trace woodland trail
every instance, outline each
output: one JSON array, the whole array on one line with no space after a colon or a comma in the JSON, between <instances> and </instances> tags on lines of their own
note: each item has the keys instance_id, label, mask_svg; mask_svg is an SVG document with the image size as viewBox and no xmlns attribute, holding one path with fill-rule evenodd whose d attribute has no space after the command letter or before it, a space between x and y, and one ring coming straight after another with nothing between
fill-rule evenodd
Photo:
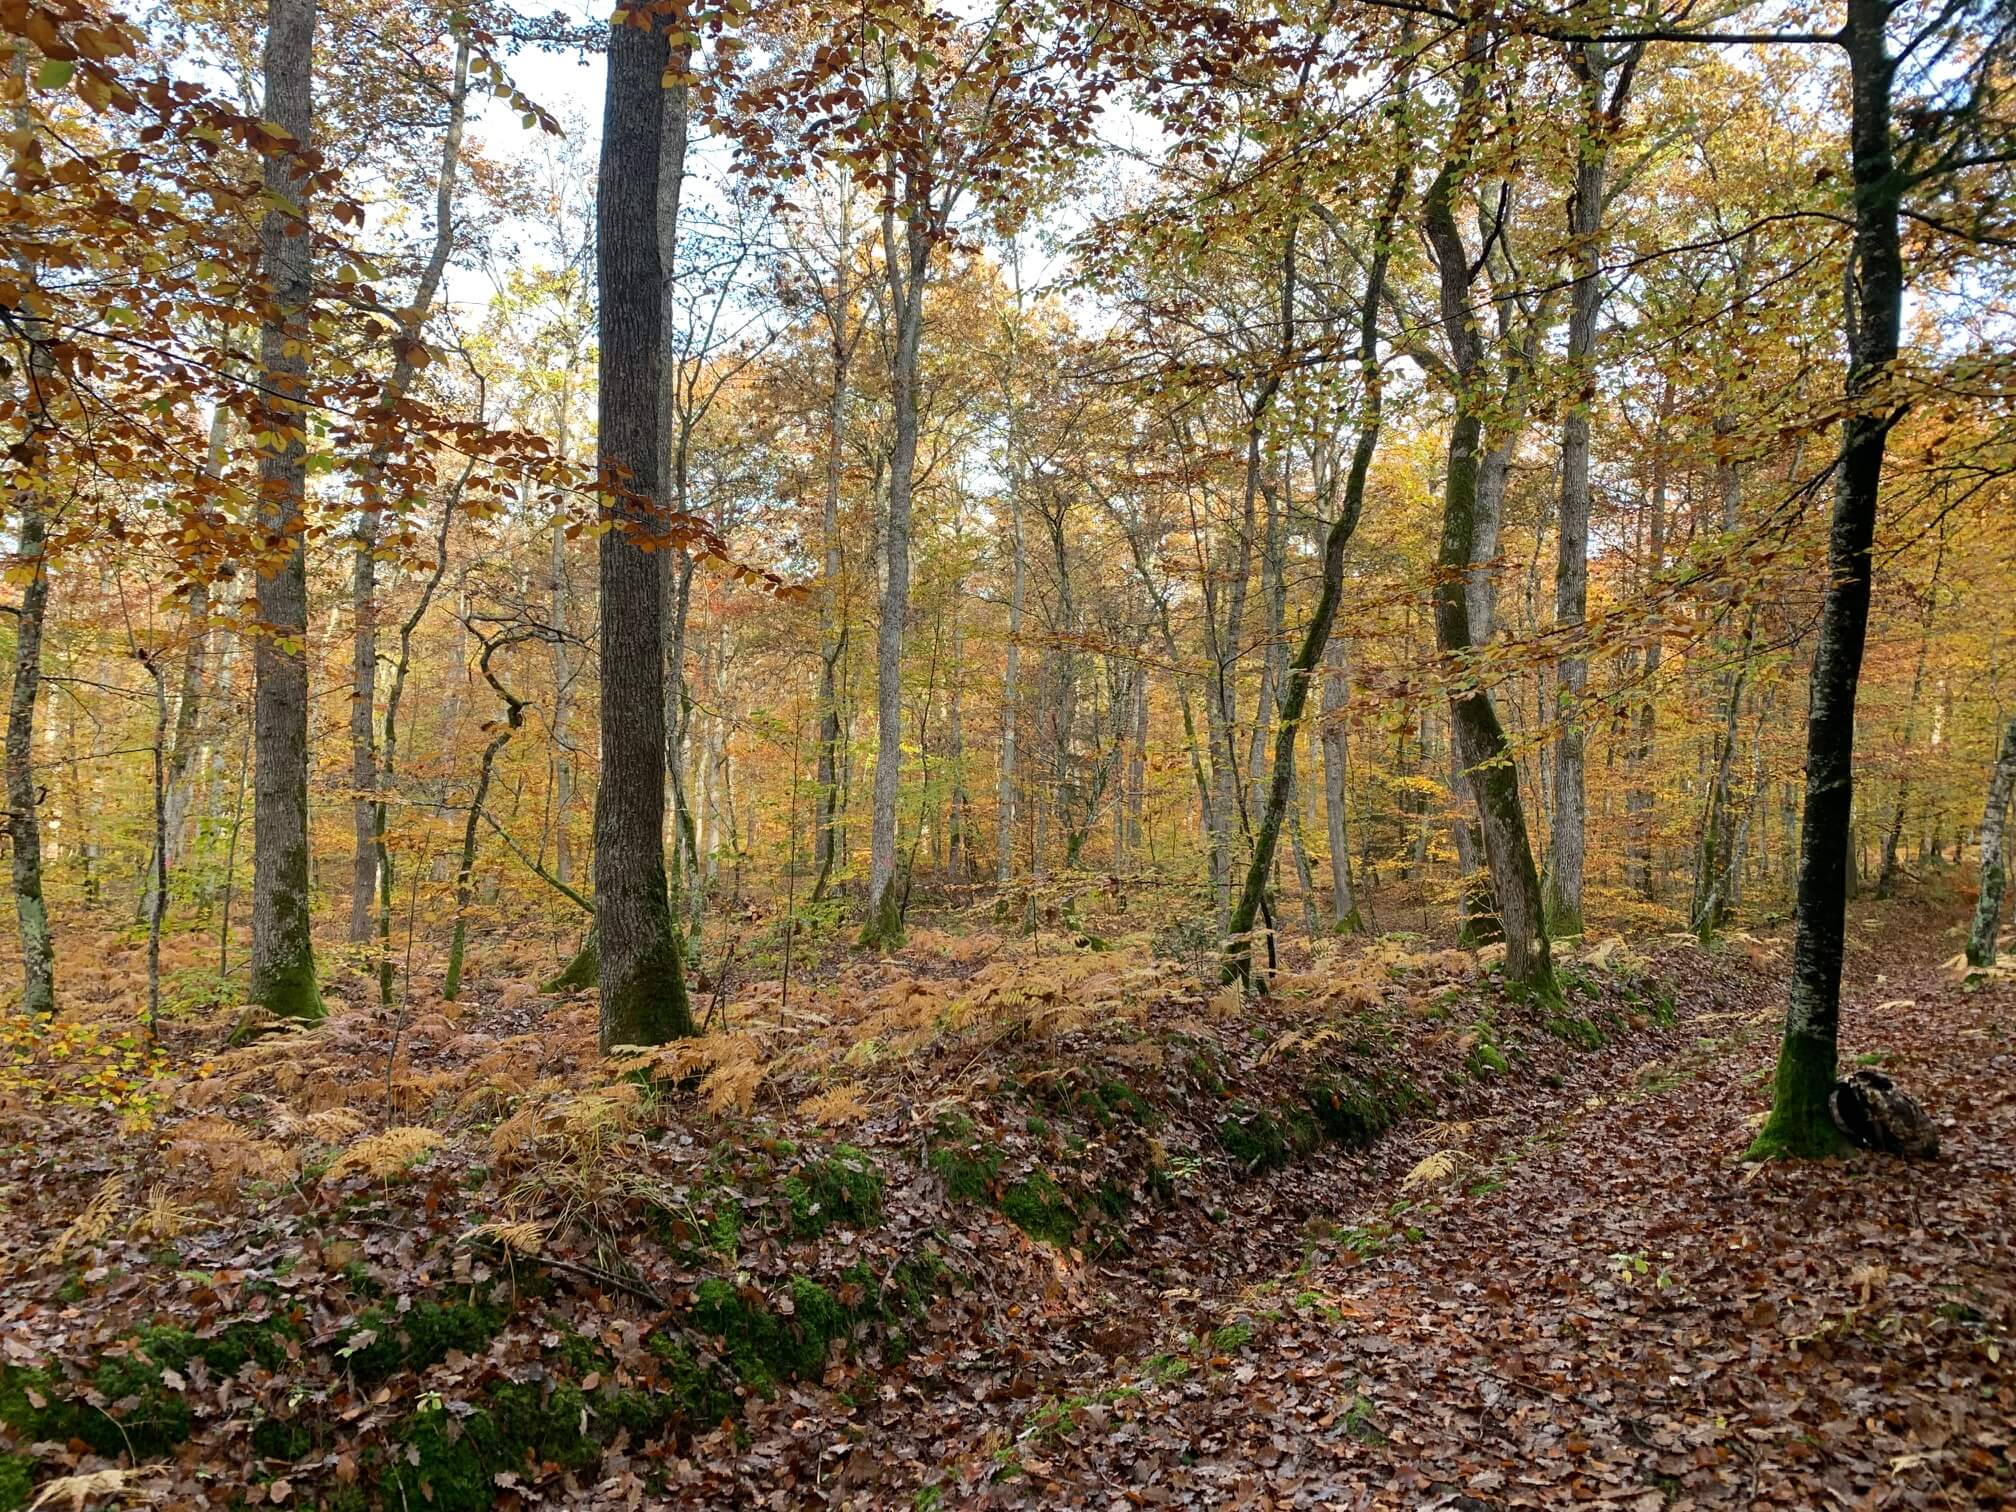
<instances>
[{"instance_id":1,"label":"woodland trail","mask_svg":"<svg viewBox=\"0 0 2016 1512\"><path fill-rule=\"evenodd\" d=\"M1766 1005L1554 1124L1522 1130L1408 1221L1420 1238L1342 1257L1253 1294L1251 1334L1220 1333L1221 1352L1192 1370L1165 1357L1051 1410L1011 1448L995 1445L948 1479L977 1487L1009 1457L1021 1472L972 1494L986 1504L1284 1506L1940 1506L2008 1505L2016 1348L2016 995L2005 980L1968 994L1932 962L1943 940L1912 941L1900 971L1895 941L1866 939L1850 962L1844 1040L1922 1093L1944 1123L1944 1158L1929 1166L1867 1156L1832 1164L1747 1167L1735 1162L1764 1106L1775 1043L1775 1005Z\"/></svg>"}]
</instances>

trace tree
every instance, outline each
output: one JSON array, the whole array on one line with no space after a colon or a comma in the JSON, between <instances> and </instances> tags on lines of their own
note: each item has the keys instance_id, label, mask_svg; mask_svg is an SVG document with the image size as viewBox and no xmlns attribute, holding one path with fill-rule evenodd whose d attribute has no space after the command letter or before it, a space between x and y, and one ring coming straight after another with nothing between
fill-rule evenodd
<instances>
[{"instance_id":1,"label":"tree","mask_svg":"<svg viewBox=\"0 0 2016 1512\"><path fill-rule=\"evenodd\" d=\"M601 778L596 800L594 865L602 1046L659 1044L695 1033L685 980L682 943L669 904L665 863L664 588L655 555L671 538L659 490L662 301L658 226L665 73L671 58L663 22L644 10L619 10L610 27L597 209L599 306L598 490L603 531L600 547Z\"/></svg>"},{"instance_id":2,"label":"tree","mask_svg":"<svg viewBox=\"0 0 2016 1512\"><path fill-rule=\"evenodd\" d=\"M2016 783L2016 718L2012 718L2004 731L1993 766L1983 816L1978 833L1980 883L1976 909L1968 935L1965 955L1970 967L1986 967L1995 964L2002 910L2007 884L2005 849L2006 824Z\"/></svg>"},{"instance_id":3,"label":"tree","mask_svg":"<svg viewBox=\"0 0 2016 1512\"><path fill-rule=\"evenodd\" d=\"M306 464L310 417L305 405L313 300L313 239L308 206L316 0L269 0L264 54L264 120L281 134L279 147L265 158L264 183L269 202L259 232L270 304L262 319L260 349L261 404L259 446L260 523L265 533L256 582L261 627L255 646L255 863L250 1000L272 1016L305 1021L323 1017L312 944L308 818Z\"/></svg>"}]
</instances>

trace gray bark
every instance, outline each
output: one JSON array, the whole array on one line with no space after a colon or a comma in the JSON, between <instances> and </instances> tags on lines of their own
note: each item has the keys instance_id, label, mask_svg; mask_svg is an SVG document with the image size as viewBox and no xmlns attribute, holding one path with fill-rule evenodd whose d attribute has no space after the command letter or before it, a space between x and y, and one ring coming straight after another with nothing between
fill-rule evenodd
<instances>
[{"instance_id":1,"label":"gray bark","mask_svg":"<svg viewBox=\"0 0 2016 1512\"><path fill-rule=\"evenodd\" d=\"M1966 946L1966 956L1969 966L1984 967L1994 964L2003 903L2007 885L2005 834L2012 796L2016 791L2016 716L2006 726L1991 773L1986 803L1978 835L1980 875L1979 895Z\"/></svg>"},{"instance_id":2,"label":"gray bark","mask_svg":"<svg viewBox=\"0 0 2016 1512\"><path fill-rule=\"evenodd\" d=\"M305 393L312 307L312 241L307 218L308 181L299 151L308 147L312 131L311 82L317 0L269 0L265 46L263 119L285 133L293 149L264 158L264 187L272 203L261 222L261 259L272 300L262 322L260 345L262 396L258 428L270 438L259 454L260 524L267 538L255 579L261 625L254 649L255 705L254 888L250 1000L275 1016L314 1020L323 1016L311 939L308 809L305 510Z\"/></svg>"}]
</instances>

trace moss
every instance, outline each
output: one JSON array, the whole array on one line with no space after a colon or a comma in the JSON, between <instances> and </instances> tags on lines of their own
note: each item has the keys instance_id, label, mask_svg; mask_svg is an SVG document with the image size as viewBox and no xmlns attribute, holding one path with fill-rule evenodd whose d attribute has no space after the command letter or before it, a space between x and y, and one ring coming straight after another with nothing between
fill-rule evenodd
<instances>
[{"instance_id":1,"label":"moss","mask_svg":"<svg viewBox=\"0 0 2016 1512\"><path fill-rule=\"evenodd\" d=\"M605 1048L620 1044L659 1045L698 1034L685 982L682 941L668 914L650 922L662 932L656 942L613 981L607 968L597 973L602 987L601 1025Z\"/></svg>"},{"instance_id":2,"label":"moss","mask_svg":"<svg viewBox=\"0 0 2016 1512\"><path fill-rule=\"evenodd\" d=\"M722 1352L739 1378L753 1389L768 1393L780 1382L817 1377L824 1369L832 1340L845 1334L850 1324L844 1309L825 1288L803 1276L793 1278L789 1286L790 1313L773 1311L759 1295L751 1296L723 1278L710 1278L695 1289L692 1322L702 1332L721 1341Z\"/></svg>"},{"instance_id":3,"label":"moss","mask_svg":"<svg viewBox=\"0 0 2016 1512\"><path fill-rule=\"evenodd\" d=\"M600 964L599 951L599 937L592 925L576 953L560 971L541 984L541 992L555 994L582 991L595 986L599 979Z\"/></svg>"},{"instance_id":4,"label":"moss","mask_svg":"<svg viewBox=\"0 0 2016 1512\"><path fill-rule=\"evenodd\" d=\"M1572 1014L1562 1013L1547 1017L1542 1024L1548 1033L1578 1048L1591 1051L1602 1048L1608 1041L1602 1029L1590 1019Z\"/></svg>"},{"instance_id":5,"label":"moss","mask_svg":"<svg viewBox=\"0 0 2016 1512\"><path fill-rule=\"evenodd\" d=\"M958 1149L941 1146L931 1150L928 1163L945 1181L948 1195L957 1200L970 1201L988 1201L1001 1164L999 1151L976 1148Z\"/></svg>"},{"instance_id":6,"label":"moss","mask_svg":"<svg viewBox=\"0 0 2016 1512\"><path fill-rule=\"evenodd\" d=\"M793 1232L802 1237L815 1237L837 1223L862 1228L880 1216L884 1182L871 1156L852 1145L838 1144L829 1156L812 1161L780 1183L791 1208Z\"/></svg>"},{"instance_id":7,"label":"moss","mask_svg":"<svg viewBox=\"0 0 2016 1512\"><path fill-rule=\"evenodd\" d=\"M1481 1080L1488 1076L1504 1074L1510 1070L1510 1063L1503 1051L1488 1035L1482 1035L1466 1056L1466 1068L1472 1077Z\"/></svg>"},{"instance_id":8,"label":"moss","mask_svg":"<svg viewBox=\"0 0 2016 1512\"><path fill-rule=\"evenodd\" d=\"M302 1419L263 1418L253 1426L250 1439L254 1451L260 1458L293 1462L307 1457L317 1447L318 1435L313 1425Z\"/></svg>"},{"instance_id":9,"label":"moss","mask_svg":"<svg viewBox=\"0 0 2016 1512\"><path fill-rule=\"evenodd\" d=\"M1236 1105L1220 1123L1217 1132L1220 1145L1250 1174L1284 1167L1298 1155L1312 1152L1321 1142L1321 1129L1313 1117L1302 1109L1289 1109L1279 1116L1269 1110Z\"/></svg>"},{"instance_id":10,"label":"moss","mask_svg":"<svg viewBox=\"0 0 2016 1512\"><path fill-rule=\"evenodd\" d=\"M720 1370L698 1360L685 1340L674 1334L654 1334L648 1348L660 1360L664 1378L664 1390L653 1393L617 1393L610 1404L611 1418L640 1440L652 1436L672 1415L682 1416L695 1426L717 1424L736 1415L737 1402L730 1385Z\"/></svg>"},{"instance_id":11,"label":"moss","mask_svg":"<svg viewBox=\"0 0 2016 1512\"><path fill-rule=\"evenodd\" d=\"M12 1512L27 1505L31 1496L33 1481L33 1462L22 1455L0 1453L0 1512Z\"/></svg>"},{"instance_id":12,"label":"moss","mask_svg":"<svg viewBox=\"0 0 2016 1512\"><path fill-rule=\"evenodd\" d=\"M1377 1140L1408 1114L1425 1105L1426 1099L1414 1085L1403 1077L1386 1072L1364 1076L1348 1075L1317 1080L1304 1090L1311 1110L1326 1136L1350 1148L1362 1148Z\"/></svg>"},{"instance_id":13,"label":"moss","mask_svg":"<svg viewBox=\"0 0 2016 1512\"><path fill-rule=\"evenodd\" d=\"M89 1381L89 1397L45 1370L0 1366L0 1417L24 1442L82 1440L103 1455L113 1456L130 1451L137 1458L164 1453L187 1438L194 1425L193 1411L182 1390L164 1380L164 1371L180 1372L198 1358L217 1376L233 1376L249 1361L274 1370L287 1362L285 1341L299 1335L290 1319L242 1319L204 1338L180 1328L150 1327L127 1341L125 1349L101 1357Z\"/></svg>"},{"instance_id":14,"label":"moss","mask_svg":"<svg viewBox=\"0 0 2016 1512\"><path fill-rule=\"evenodd\" d=\"M1002 1192L999 1210L1027 1234L1061 1249L1069 1248L1077 1233L1077 1218L1068 1200L1047 1173L1039 1169Z\"/></svg>"},{"instance_id":15,"label":"moss","mask_svg":"<svg viewBox=\"0 0 2016 1512\"><path fill-rule=\"evenodd\" d=\"M1742 1158L1753 1161L1782 1158L1827 1158L1849 1153L1852 1147L1833 1122L1828 1102L1837 1074L1837 1050L1832 1035L1788 1027L1776 1066L1773 1105L1767 1121Z\"/></svg>"},{"instance_id":16,"label":"moss","mask_svg":"<svg viewBox=\"0 0 2016 1512\"><path fill-rule=\"evenodd\" d=\"M1209 1344L1216 1353L1225 1354L1241 1349L1251 1340L1254 1331L1251 1325L1246 1323L1230 1323L1215 1329L1209 1337Z\"/></svg>"},{"instance_id":17,"label":"moss","mask_svg":"<svg viewBox=\"0 0 2016 1512\"><path fill-rule=\"evenodd\" d=\"M360 1383L373 1384L403 1369L424 1370L444 1359L453 1350L472 1354L484 1348L505 1323L509 1309L490 1303L437 1302L429 1300L416 1303L403 1315L386 1306L374 1306L359 1314L345 1346L337 1352L348 1359L351 1372Z\"/></svg>"}]
</instances>

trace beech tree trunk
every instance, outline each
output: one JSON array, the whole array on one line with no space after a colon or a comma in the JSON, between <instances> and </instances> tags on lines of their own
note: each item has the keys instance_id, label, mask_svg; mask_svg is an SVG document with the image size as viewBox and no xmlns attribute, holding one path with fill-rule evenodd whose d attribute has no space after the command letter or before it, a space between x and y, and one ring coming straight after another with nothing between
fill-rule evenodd
<instances>
[{"instance_id":1,"label":"beech tree trunk","mask_svg":"<svg viewBox=\"0 0 2016 1512\"><path fill-rule=\"evenodd\" d=\"M1866 636L1871 587L1871 555L1887 438L1902 409L1884 388L1898 351L1904 279L1899 230L1902 183L1896 167L1891 128L1891 95L1895 68L1886 40L1887 0L1849 0L1842 40L1850 65L1852 106L1850 143L1855 222L1850 296L1844 301L1848 352L1846 400L1829 543L1829 572L1810 684L1806 778L1789 1002L1770 1116L1750 1151L1751 1158L1827 1156L1843 1146L1827 1105L1837 1075L1839 1003L1848 880L1855 703Z\"/></svg>"},{"instance_id":2,"label":"beech tree trunk","mask_svg":"<svg viewBox=\"0 0 2016 1512\"><path fill-rule=\"evenodd\" d=\"M1473 681L1471 613L1466 590L1475 536L1482 420L1482 353L1471 304L1470 262L1451 208L1462 159L1453 157L1441 170L1425 198L1423 218L1438 269L1441 312L1453 360L1456 408L1449 439L1435 616L1438 649L1457 663L1458 683L1449 695L1452 736L1457 758L1478 804L1481 836L1507 946L1505 978L1550 995L1556 993L1539 885L1510 747L1487 688Z\"/></svg>"},{"instance_id":3,"label":"beech tree trunk","mask_svg":"<svg viewBox=\"0 0 2016 1512\"><path fill-rule=\"evenodd\" d=\"M274 204L261 220L261 253L272 301L262 323L260 353L263 394L258 428L270 438L259 453L260 523L268 538L255 579L261 623L254 650L255 706L254 882L250 1000L276 1017L318 1021L324 1013L316 978L311 932L307 781L307 597L305 543L306 414L303 408L312 307L312 241L307 218L308 183L303 159L312 131L311 81L317 0L269 0L262 118L285 132L292 148L264 158L264 188Z\"/></svg>"},{"instance_id":4,"label":"beech tree trunk","mask_svg":"<svg viewBox=\"0 0 2016 1512\"><path fill-rule=\"evenodd\" d=\"M1333 638L1326 654L1326 671L1321 705L1325 811L1330 858L1332 927L1337 934L1364 933L1364 920L1353 893L1349 856L1348 803L1349 733L1346 718L1349 696L1349 681L1343 642Z\"/></svg>"},{"instance_id":5,"label":"beech tree trunk","mask_svg":"<svg viewBox=\"0 0 2016 1512\"><path fill-rule=\"evenodd\" d=\"M644 546L661 544L663 501L654 497L660 478L661 275L657 224L665 90L661 81L671 54L661 27L611 26L597 202L599 487L609 528L600 540L601 775L594 818L594 866L602 1047L658 1044L696 1032L686 990L681 936L673 924L665 867L665 727L664 598L658 561Z\"/></svg>"},{"instance_id":6,"label":"beech tree trunk","mask_svg":"<svg viewBox=\"0 0 2016 1512\"><path fill-rule=\"evenodd\" d=\"M1979 832L1980 890L1965 950L1968 965L1981 968L1994 964L2003 903L2007 886L2005 835L2012 794L2016 792L2016 717L2012 717L2004 732L1990 778L1987 800Z\"/></svg>"},{"instance_id":7,"label":"beech tree trunk","mask_svg":"<svg viewBox=\"0 0 2016 1512\"><path fill-rule=\"evenodd\" d=\"M1283 819L1292 796L1295 779L1295 754L1311 683L1328 642L1342 593L1344 554L1362 514L1367 477L1377 444L1383 412L1377 321L1390 254L1391 232L1406 190L1406 169L1394 176L1372 236L1373 254L1360 307L1358 362L1362 392L1357 435L1339 509L1324 538L1320 597L1303 639L1287 669L1266 803L1255 829L1253 849L1242 892L1227 927L1224 980L1251 984L1251 931L1262 905ZM1283 280L1283 324L1286 328L1292 306L1294 239L1289 236Z\"/></svg>"},{"instance_id":8,"label":"beech tree trunk","mask_svg":"<svg viewBox=\"0 0 2016 1512\"><path fill-rule=\"evenodd\" d=\"M349 712L354 850L349 940L362 943L372 936L378 879L379 855L374 788L379 776L374 747L374 718L378 667L376 573L382 506L380 479L392 448L393 411L410 388L418 365L418 345L452 253L455 181L465 123L470 47L466 32L459 36L450 84L449 109L436 179L434 240L409 303L399 313L391 369L380 392L376 423L388 429L374 441L361 472L364 496L352 567L353 635L351 707Z\"/></svg>"},{"instance_id":9,"label":"beech tree trunk","mask_svg":"<svg viewBox=\"0 0 2016 1512\"><path fill-rule=\"evenodd\" d=\"M906 171L907 211L899 237L897 216L885 211L883 225L885 269L895 327L890 377L894 428L885 534L886 567L877 637L877 751L873 781L868 919L859 940L864 947L892 948L902 942L902 884L897 865L897 804L901 775L901 655L909 604L911 502L918 443L918 361L931 240L931 205L917 170Z\"/></svg>"},{"instance_id":10,"label":"beech tree trunk","mask_svg":"<svg viewBox=\"0 0 2016 1512\"><path fill-rule=\"evenodd\" d=\"M1618 82L1606 106L1603 96L1611 65L1600 44L1573 44L1569 56L1583 95L1584 123L1568 216L1574 270L1566 357L1575 386L1562 421L1555 622L1575 638L1586 620L1590 501L1590 426L1595 397L1595 354L1602 297L1600 257L1610 139L1618 127L1636 61L1635 48L1623 58ZM1582 896L1586 854L1585 738L1582 707L1588 679L1587 653L1576 638L1564 646L1557 665L1556 716L1561 723L1556 741L1546 911L1550 931L1562 936L1583 932Z\"/></svg>"}]
</instances>

